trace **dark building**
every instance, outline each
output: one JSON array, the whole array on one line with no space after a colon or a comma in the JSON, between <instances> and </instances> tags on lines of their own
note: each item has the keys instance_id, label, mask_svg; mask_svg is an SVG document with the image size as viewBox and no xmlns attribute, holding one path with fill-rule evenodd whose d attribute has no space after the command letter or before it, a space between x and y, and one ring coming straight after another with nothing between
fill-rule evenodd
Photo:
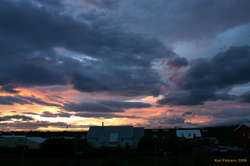
<instances>
[{"instance_id":1,"label":"dark building","mask_svg":"<svg viewBox=\"0 0 250 166\"><path fill-rule=\"evenodd\" d=\"M236 142L241 145L244 146L250 147L250 123L245 123L243 124L242 124L234 130L235 134Z\"/></svg>"},{"instance_id":2,"label":"dark building","mask_svg":"<svg viewBox=\"0 0 250 166\"><path fill-rule=\"evenodd\" d=\"M141 138L143 137L144 133L144 128L135 127L131 126L91 126L89 130L87 137L87 139L88 143L94 147L98 148L107 147L111 148L115 148L119 147L124 148L128 147L133 149L137 148L137 146Z\"/></svg>"}]
</instances>

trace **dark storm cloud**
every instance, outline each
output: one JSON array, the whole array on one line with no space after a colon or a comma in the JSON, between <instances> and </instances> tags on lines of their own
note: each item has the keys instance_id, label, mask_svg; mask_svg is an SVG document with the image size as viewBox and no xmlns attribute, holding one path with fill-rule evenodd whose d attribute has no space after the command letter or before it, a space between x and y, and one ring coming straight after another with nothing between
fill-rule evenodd
<instances>
[{"instance_id":1,"label":"dark storm cloud","mask_svg":"<svg viewBox=\"0 0 250 166\"><path fill-rule=\"evenodd\" d=\"M0 5L0 19L2 20L0 24L1 43L0 50L0 85L13 84L18 86L47 85L63 85L71 83L75 89L88 92L99 91L107 91L116 94L132 96L150 94L159 95L159 90L155 85L162 82L155 71L151 69L151 64L155 59L177 56L167 48L159 41L155 39L151 39L129 32L118 26L114 26L110 24L104 23L96 16L90 17L87 24L82 21L78 21L69 16L63 15L44 8L40 8L27 2L18 2L4 0ZM97 60L79 59L79 55L82 58L88 56ZM63 48L63 52L59 53L54 48Z\"/></svg>"},{"instance_id":2,"label":"dark storm cloud","mask_svg":"<svg viewBox=\"0 0 250 166\"><path fill-rule=\"evenodd\" d=\"M160 82L158 74L147 67L127 66L122 67L122 66L118 67L116 62L115 64L110 64L107 66L103 66L99 69L75 74L72 81L74 88L83 91L91 92L96 91L105 91L126 96L147 95L156 95L160 93L159 89L155 86ZM110 66L114 66L110 68Z\"/></svg>"},{"instance_id":3,"label":"dark storm cloud","mask_svg":"<svg viewBox=\"0 0 250 166\"><path fill-rule=\"evenodd\" d=\"M40 115L40 116L45 117L57 117L57 114L54 114L50 112L46 111L41 114Z\"/></svg>"},{"instance_id":4,"label":"dark storm cloud","mask_svg":"<svg viewBox=\"0 0 250 166\"><path fill-rule=\"evenodd\" d=\"M15 94L20 92L14 89L17 87L13 85L8 84L10 85L5 85L0 88L0 92L1 91L9 93L12 93Z\"/></svg>"},{"instance_id":5,"label":"dark storm cloud","mask_svg":"<svg viewBox=\"0 0 250 166\"><path fill-rule=\"evenodd\" d=\"M110 107L121 108L125 109L132 108L147 108L151 107L151 105L147 103L139 102L128 102L116 101L112 101L104 100L102 101L97 102L99 103Z\"/></svg>"},{"instance_id":6,"label":"dark storm cloud","mask_svg":"<svg viewBox=\"0 0 250 166\"><path fill-rule=\"evenodd\" d=\"M117 115L109 113L77 113L73 115L86 118L102 118L106 119L119 118L126 118L135 119L140 117L135 116L118 115Z\"/></svg>"},{"instance_id":7,"label":"dark storm cloud","mask_svg":"<svg viewBox=\"0 0 250 166\"><path fill-rule=\"evenodd\" d=\"M112 114L112 111L110 112L103 111L105 112L99 111L92 111L88 110L86 111L76 111L73 113L60 112L58 113L53 113L46 111L41 114L35 114L43 117L55 118L58 117L69 117L74 116L86 118L103 118L107 119L116 118L140 118L136 116L132 116L120 115Z\"/></svg>"},{"instance_id":8,"label":"dark storm cloud","mask_svg":"<svg viewBox=\"0 0 250 166\"><path fill-rule=\"evenodd\" d=\"M245 102L250 103L250 91L249 91L245 93L240 96L239 98L241 102Z\"/></svg>"},{"instance_id":9,"label":"dark storm cloud","mask_svg":"<svg viewBox=\"0 0 250 166\"><path fill-rule=\"evenodd\" d=\"M177 91L173 93L168 95L163 99L158 102L161 104L178 105L196 105L203 104L204 101L211 100L216 100L217 98L217 97L210 89L206 90L196 89L195 90L185 91Z\"/></svg>"},{"instance_id":10,"label":"dark storm cloud","mask_svg":"<svg viewBox=\"0 0 250 166\"><path fill-rule=\"evenodd\" d=\"M121 109L112 108L101 104L95 103L83 103L79 104L66 104L63 108L66 110L73 112L104 112L108 113L113 112L123 112L123 110Z\"/></svg>"},{"instance_id":11,"label":"dark storm cloud","mask_svg":"<svg viewBox=\"0 0 250 166\"><path fill-rule=\"evenodd\" d=\"M89 118L103 118L107 119L116 118L140 118L136 116L121 115L117 115L113 113L118 113L126 111L123 109L132 108L146 108L151 107L151 105L146 103L136 102L130 102L110 101L99 101L95 103L79 103L81 104L73 103L65 104L62 108L70 112L71 113L62 112L58 113L44 112L39 116L48 117L66 117L75 116Z\"/></svg>"},{"instance_id":12,"label":"dark storm cloud","mask_svg":"<svg viewBox=\"0 0 250 166\"><path fill-rule=\"evenodd\" d=\"M184 118L180 117L176 116L178 117L172 117L165 119L165 122L163 119L163 122L161 121L164 125L164 123L171 124L183 124L185 120Z\"/></svg>"},{"instance_id":13,"label":"dark storm cloud","mask_svg":"<svg viewBox=\"0 0 250 166\"><path fill-rule=\"evenodd\" d=\"M54 16L50 14L45 10L34 7L30 4L24 2L16 3L9 1L9 2L4 0L0 6L1 11L0 16L1 20L1 33L5 34L8 38L12 38L17 41L22 41L24 49L26 43L27 49L46 48L48 48L54 45L66 45L67 41L73 45L77 43L72 41L74 37L79 41L79 35L77 38L77 34L82 34L78 32L83 32L89 28L77 22L75 22L71 19L67 17L62 17L60 20L60 17ZM81 27L84 30L80 30ZM73 31L75 33L69 33ZM79 43L77 44L79 47Z\"/></svg>"},{"instance_id":14,"label":"dark storm cloud","mask_svg":"<svg viewBox=\"0 0 250 166\"><path fill-rule=\"evenodd\" d=\"M172 93L167 95L168 96L158 102L161 104L178 105L201 105L205 103L203 102L210 101L215 101L220 99L223 100L235 100L235 96L230 95L226 93L217 93L212 89L200 89L196 88L198 89L193 89L189 90L181 91L178 90Z\"/></svg>"},{"instance_id":15,"label":"dark storm cloud","mask_svg":"<svg viewBox=\"0 0 250 166\"><path fill-rule=\"evenodd\" d=\"M250 82L250 64L249 66L250 58L250 46L243 46L241 47L233 47L224 52L218 54L210 59L203 59L199 60L192 65L187 71L184 75L183 80L179 86L180 89L173 93L169 95L164 99L159 102L162 103L166 103L174 105L197 105L202 104L207 101L211 101L220 99L225 100L235 100L238 98L236 96L232 96L227 93L233 86L242 84Z\"/></svg>"},{"instance_id":16,"label":"dark storm cloud","mask_svg":"<svg viewBox=\"0 0 250 166\"><path fill-rule=\"evenodd\" d=\"M16 103L21 104L30 104L30 102L22 98L10 96L0 96L0 104L3 105L12 105Z\"/></svg>"},{"instance_id":17,"label":"dark storm cloud","mask_svg":"<svg viewBox=\"0 0 250 166\"><path fill-rule=\"evenodd\" d=\"M29 102L41 105L50 106L61 106L59 104L49 103L51 102L46 102L40 99L33 97L21 97L24 99L28 100Z\"/></svg>"},{"instance_id":18,"label":"dark storm cloud","mask_svg":"<svg viewBox=\"0 0 250 166\"><path fill-rule=\"evenodd\" d=\"M46 102L40 99L33 97L17 96L0 96L0 104L2 105L6 105L23 104L36 104L48 106L60 106L60 105L48 102Z\"/></svg>"},{"instance_id":19,"label":"dark storm cloud","mask_svg":"<svg viewBox=\"0 0 250 166\"><path fill-rule=\"evenodd\" d=\"M11 72L11 70L3 76L6 81L8 82L12 82L23 85L39 85L58 84L63 84L64 82L63 77L64 76L59 73L54 72L56 71L52 71L43 67L41 67L31 64L23 64L12 70Z\"/></svg>"},{"instance_id":20,"label":"dark storm cloud","mask_svg":"<svg viewBox=\"0 0 250 166\"><path fill-rule=\"evenodd\" d=\"M156 35L166 41L166 40L171 42L187 40L186 41L197 39L211 38L224 31L233 27L248 23L250 22L250 17L249 13L250 7L250 2L247 0L208 0L177 0L159 0L155 1L147 0L139 0L135 2L131 0L121 1L120 7L118 10L118 15L117 20L134 31L141 32L148 34Z\"/></svg>"},{"instance_id":21,"label":"dark storm cloud","mask_svg":"<svg viewBox=\"0 0 250 166\"><path fill-rule=\"evenodd\" d=\"M186 124L194 125L202 127L213 126L224 126L239 125L246 122L249 122L250 116L250 109L248 108L227 108L219 110L218 110L211 112L202 111L196 112L186 112L181 116L185 118L187 116L197 118L204 116L212 119L208 122L203 123L199 124L191 123L193 122L189 122Z\"/></svg>"},{"instance_id":22,"label":"dark storm cloud","mask_svg":"<svg viewBox=\"0 0 250 166\"><path fill-rule=\"evenodd\" d=\"M242 108L243 109L237 108L238 109L232 108L228 109L224 109L219 111L217 111L214 113L213 114L214 117L221 118L240 118L244 119L245 118L250 117L250 109L246 109Z\"/></svg>"},{"instance_id":23,"label":"dark storm cloud","mask_svg":"<svg viewBox=\"0 0 250 166\"><path fill-rule=\"evenodd\" d=\"M183 87L186 89L193 89L198 87L203 88L212 88L217 89L221 88L230 87L233 85L246 83L250 80L249 71L250 73L250 68L249 64L250 60L250 46L243 46L241 47L233 47L227 50L226 52L220 53L214 57L210 60L206 60L200 61L195 64L190 68L185 77L185 81Z\"/></svg>"},{"instance_id":24,"label":"dark storm cloud","mask_svg":"<svg viewBox=\"0 0 250 166\"><path fill-rule=\"evenodd\" d=\"M180 116L175 116L176 115L172 116L165 116L154 118L149 118L149 121L152 126L158 126L156 127L163 126L167 126L165 125L170 126L181 126L185 124L185 120L184 118Z\"/></svg>"},{"instance_id":25,"label":"dark storm cloud","mask_svg":"<svg viewBox=\"0 0 250 166\"><path fill-rule=\"evenodd\" d=\"M8 121L16 119L19 120L25 121L29 121L34 120L33 118L26 116L16 115L12 115L14 116L4 116L0 117L0 121Z\"/></svg>"},{"instance_id":26,"label":"dark storm cloud","mask_svg":"<svg viewBox=\"0 0 250 166\"><path fill-rule=\"evenodd\" d=\"M105 27L96 27L79 22L69 17L52 14L43 9L33 7L27 3L21 3L15 4L4 0L0 7L1 11L0 15L1 23L1 32L10 38L12 36L17 40L25 40L23 42L31 47L38 49L49 48L57 46L64 47L70 50L81 51L92 56L103 56L102 52L106 50L105 54L109 53L114 60L120 60L126 58L131 58L127 60L136 60L137 57L128 55L127 53L131 53L144 54L142 55L138 55L138 59L141 56L145 59L140 61L148 64L153 57L152 53L158 52L158 55L153 56L165 56L166 50L160 42L153 40L146 40L140 36L123 32L122 29L109 29L105 30ZM109 52L110 49L115 52ZM119 57L115 55L119 53Z\"/></svg>"},{"instance_id":27,"label":"dark storm cloud","mask_svg":"<svg viewBox=\"0 0 250 166\"><path fill-rule=\"evenodd\" d=\"M53 113L46 111L41 114L40 115L40 116L45 117L71 117L73 114L62 112L57 113Z\"/></svg>"},{"instance_id":28,"label":"dark storm cloud","mask_svg":"<svg viewBox=\"0 0 250 166\"><path fill-rule=\"evenodd\" d=\"M201 126L199 127L204 127L219 126L238 126L244 123L250 123L249 118L244 118L244 117L240 119L235 118L237 119L230 118L232 119L221 119L215 120L211 122L199 125Z\"/></svg>"},{"instance_id":29,"label":"dark storm cloud","mask_svg":"<svg viewBox=\"0 0 250 166\"><path fill-rule=\"evenodd\" d=\"M154 126L171 126L171 127L175 126L184 127L182 126L191 127L219 126L223 126L238 125L247 122L249 122L250 116L250 109L246 108L225 108L225 109L208 112L200 110L201 111L190 112L190 111L182 113L181 115L172 115L149 118L149 122ZM199 119L201 117L205 117L210 118L209 122L199 123L193 122L188 119L191 118Z\"/></svg>"},{"instance_id":30,"label":"dark storm cloud","mask_svg":"<svg viewBox=\"0 0 250 166\"><path fill-rule=\"evenodd\" d=\"M189 6L187 8L183 7L182 10L187 15L183 17L185 17L185 21L183 20L184 28L180 28L178 32L176 32L178 38L183 38L190 39L197 37L201 38L205 36L213 36L230 28L240 25L245 24L250 22L250 16L247 14L250 9L250 2L247 0L238 1L232 0L219 0L221 1L213 0L204 0L206 1L193 0L193 2L185 2L188 3L193 3L193 7ZM185 28L185 24L190 26L186 27ZM184 11L188 11L187 13ZM195 23L199 22L199 24Z\"/></svg>"},{"instance_id":31,"label":"dark storm cloud","mask_svg":"<svg viewBox=\"0 0 250 166\"><path fill-rule=\"evenodd\" d=\"M74 103L66 104L62 107L66 110L74 112L83 112L102 113L111 113L120 112L124 112L124 109L133 108L146 108L151 107L151 105L146 103L138 102L130 102L112 101L98 101L95 103L79 103L81 104Z\"/></svg>"},{"instance_id":32,"label":"dark storm cloud","mask_svg":"<svg viewBox=\"0 0 250 166\"><path fill-rule=\"evenodd\" d=\"M193 114L193 112L185 112L181 115L184 116L188 116Z\"/></svg>"},{"instance_id":33,"label":"dark storm cloud","mask_svg":"<svg viewBox=\"0 0 250 166\"><path fill-rule=\"evenodd\" d=\"M16 121L18 122L10 123L1 123L0 126L2 127L6 127L18 129L33 129L44 128L53 127L66 128L68 125L66 123L60 122L52 122L44 121L28 122L22 122Z\"/></svg>"},{"instance_id":34,"label":"dark storm cloud","mask_svg":"<svg viewBox=\"0 0 250 166\"><path fill-rule=\"evenodd\" d=\"M178 68L185 66L189 65L188 64L188 62L186 58L180 57L173 57L175 58L170 58L167 63L167 64L169 67Z\"/></svg>"},{"instance_id":35,"label":"dark storm cloud","mask_svg":"<svg viewBox=\"0 0 250 166\"><path fill-rule=\"evenodd\" d=\"M43 1L37 0L29 0L30 2L34 2L34 5L37 5L43 7L47 7L62 8L64 9L68 7L70 7L66 5L79 6L87 6L92 5L92 6L97 8L98 11L98 8L113 8L117 6L119 1L117 0L80 0L76 1L58 0L41 0Z\"/></svg>"},{"instance_id":36,"label":"dark storm cloud","mask_svg":"<svg viewBox=\"0 0 250 166\"><path fill-rule=\"evenodd\" d=\"M58 7L56 8L61 7L62 7L63 3L62 4L63 0L41 0L43 1L37 0L30 0L30 1L38 3L44 6L44 7L48 6L51 7L49 6L54 7Z\"/></svg>"},{"instance_id":37,"label":"dark storm cloud","mask_svg":"<svg viewBox=\"0 0 250 166\"><path fill-rule=\"evenodd\" d=\"M50 67L49 65L29 64L25 64L15 61L19 58L17 53L16 57L16 60L9 60L4 57L2 58L0 57L1 60L4 60L0 62L0 82L3 86L4 87L9 84L13 84L21 86L24 85L24 86L35 85L47 85L64 84L66 83L66 79L65 81L64 78L63 74L54 69L54 67L48 68ZM27 56L22 57L24 58L23 60L27 62L28 61ZM8 54L5 55L8 56Z\"/></svg>"},{"instance_id":38,"label":"dark storm cloud","mask_svg":"<svg viewBox=\"0 0 250 166\"><path fill-rule=\"evenodd\" d=\"M86 1L88 3L92 4L98 7L105 8L113 8L117 6L118 4L118 0L83 0Z\"/></svg>"}]
</instances>

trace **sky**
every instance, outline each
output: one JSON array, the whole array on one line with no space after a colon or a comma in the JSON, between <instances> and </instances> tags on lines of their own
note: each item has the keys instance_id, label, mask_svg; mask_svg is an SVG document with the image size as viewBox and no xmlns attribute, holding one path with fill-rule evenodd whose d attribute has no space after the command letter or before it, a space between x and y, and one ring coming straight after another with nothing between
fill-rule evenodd
<instances>
[{"instance_id":1,"label":"sky","mask_svg":"<svg viewBox=\"0 0 250 166\"><path fill-rule=\"evenodd\" d=\"M0 7L0 129L6 131L40 130L38 131L87 130L89 126L102 124L109 125L130 125L148 128L203 127L227 125L235 125L250 122L250 0L148 0L1 0Z\"/></svg>"}]
</instances>

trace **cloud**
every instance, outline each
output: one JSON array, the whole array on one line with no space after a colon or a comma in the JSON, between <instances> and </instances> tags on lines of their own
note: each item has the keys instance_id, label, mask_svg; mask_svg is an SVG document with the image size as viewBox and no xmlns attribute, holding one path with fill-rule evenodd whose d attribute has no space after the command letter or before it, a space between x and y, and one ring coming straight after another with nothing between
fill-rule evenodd
<instances>
[{"instance_id":1,"label":"cloud","mask_svg":"<svg viewBox=\"0 0 250 166\"><path fill-rule=\"evenodd\" d=\"M7 105L22 104L22 105L25 104L36 104L48 106L61 106L59 105L54 103L46 102L40 99L33 97L19 96L19 95L17 96L0 96L0 104L3 105Z\"/></svg>"},{"instance_id":2,"label":"cloud","mask_svg":"<svg viewBox=\"0 0 250 166\"><path fill-rule=\"evenodd\" d=\"M11 116L2 116L0 117L0 121L9 121L17 119L16 120L28 121L35 120L32 118L27 116L19 115L13 115Z\"/></svg>"},{"instance_id":3,"label":"cloud","mask_svg":"<svg viewBox=\"0 0 250 166\"><path fill-rule=\"evenodd\" d=\"M10 85L5 85L0 88L0 92L1 91L9 93L12 93L15 94L20 92L15 89L16 87L13 85L8 84Z\"/></svg>"},{"instance_id":4,"label":"cloud","mask_svg":"<svg viewBox=\"0 0 250 166\"><path fill-rule=\"evenodd\" d=\"M238 98L235 96L229 95L228 92L234 86L250 82L249 72L250 72L249 60L250 61L250 46L242 46L240 47L233 47L224 52L218 54L210 59L205 59L205 58L198 60L192 64L188 70L184 73L182 81L179 85L179 89L172 93L168 95L164 99L159 102L163 104L166 103L172 105L198 105L202 104L207 101L213 101L221 99L224 100L235 100Z\"/></svg>"},{"instance_id":5,"label":"cloud","mask_svg":"<svg viewBox=\"0 0 250 166\"><path fill-rule=\"evenodd\" d=\"M246 0L239 1L231 0L205 0L201 1L197 0L188 0L190 1L182 0L167 0L169 1L162 0L158 0L154 2L150 0L139 0L135 2L131 0L120 1L120 5L116 12L114 12L118 22L122 24L126 27L134 31L143 33L148 35L157 36L170 43L178 41L187 41L201 39L213 38L218 34L228 29L245 24L250 22L250 17L248 13L250 9L250 2Z\"/></svg>"},{"instance_id":6,"label":"cloud","mask_svg":"<svg viewBox=\"0 0 250 166\"><path fill-rule=\"evenodd\" d=\"M237 126L244 123L248 123L250 122L248 118L243 118L241 119L220 119L212 121L212 122L201 124L200 127L204 127L219 126L234 126L238 125Z\"/></svg>"},{"instance_id":7,"label":"cloud","mask_svg":"<svg viewBox=\"0 0 250 166\"><path fill-rule=\"evenodd\" d=\"M70 103L72 104L68 104L64 105L63 109L73 112L104 112L108 113L115 112L123 112L123 110L121 109L112 108L101 104L95 103L86 103L76 104Z\"/></svg>"},{"instance_id":8,"label":"cloud","mask_svg":"<svg viewBox=\"0 0 250 166\"><path fill-rule=\"evenodd\" d=\"M83 103L77 104L79 103L73 103L65 104L63 107L63 109L74 112L83 112L100 113L110 113L123 112L126 110L124 109L133 108L146 108L151 107L151 105L146 103L140 102L131 102L113 101L104 100L102 101L98 101L95 103Z\"/></svg>"},{"instance_id":9,"label":"cloud","mask_svg":"<svg viewBox=\"0 0 250 166\"><path fill-rule=\"evenodd\" d=\"M163 127L179 127L185 125L185 120L182 116L174 115L170 115L172 116L167 116L153 117L149 118L148 121L149 124L152 128L152 126L156 128Z\"/></svg>"},{"instance_id":10,"label":"cloud","mask_svg":"<svg viewBox=\"0 0 250 166\"><path fill-rule=\"evenodd\" d=\"M52 118L59 117L70 117L74 114L67 113L65 112L53 113L46 111L41 114L39 114L40 116L45 117L54 117Z\"/></svg>"},{"instance_id":11,"label":"cloud","mask_svg":"<svg viewBox=\"0 0 250 166\"><path fill-rule=\"evenodd\" d=\"M181 115L185 117L186 116L192 115L194 113L192 112L185 112Z\"/></svg>"},{"instance_id":12,"label":"cloud","mask_svg":"<svg viewBox=\"0 0 250 166\"><path fill-rule=\"evenodd\" d=\"M8 123L1 123L0 126L1 128L5 128L9 127L7 128L18 129L29 129L29 130L33 129L46 128L51 127L66 128L68 125L66 123L60 122L52 122L44 121L28 122L22 122L16 121L18 122Z\"/></svg>"},{"instance_id":13,"label":"cloud","mask_svg":"<svg viewBox=\"0 0 250 166\"><path fill-rule=\"evenodd\" d=\"M23 98L29 101L29 102L41 105L50 106L55 106L59 107L61 105L53 103L44 101L40 99L33 97L22 97ZM18 96L20 97L22 96Z\"/></svg>"},{"instance_id":14,"label":"cloud","mask_svg":"<svg viewBox=\"0 0 250 166\"><path fill-rule=\"evenodd\" d=\"M228 106L227 104L227 107L222 107L218 109L214 108L214 110L210 110L209 108L200 107L201 110L197 110L193 112L186 112L182 114L182 117L186 119L185 122L189 125L195 125L200 127L215 126L223 126L238 125L242 123L249 122L250 116L250 111L249 106L240 108L233 108L233 106ZM198 109L198 107L194 107L194 109Z\"/></svg>"},{"instance_id":15,"label":"cloud","mask_svg":"<svg viewBox=\"0 0 250 166\"><path fill-rule=\"evenodd\" d=\"M0 96L0 104L5 105L12 105L16 103L21 104L30 104L30 102L24 99L16 97L10 96Z\"/></svg>"},{"instance_id":16,"label":"cloud","mask_svg":"<svg viewBox=\"0 0 250 166\"><path fill-rule=\"evenodd\" d=\"M93 12L98 12L92 10L98 10L111 9L115 7L117 7L119 1L117 0L69 0L71 1L65 0L45 0L41 1L37 0L29 0L33 2L33 6L34 5L47 8L58 8L62 10L66 10L64 12L68 11L73 12L70 10L80 10L76 13L79 14L87 11L90 10ZM81 10L83 11L80 11Z\"/></svg>"},{"instance_id":17,"label":"cloud","mask_svg":"<svg viewBox=\"0 0 250 166\"><path fill-rule=\"evenodd\" d=\"M102 101L98 101L98 103L105 105L109 107L122 108L120 109L136 108L147 108L151 107L151 105L147 103L139 102L132 102L116 101L108 100L104 100Z\"/></svg>"},{"instance_id":18,"label":"cloud","mask_svg":"<svg viewBox=\"0 0 250 166\"><path fill-rule=\"evenodd\" d=\"M94 5L98 7L105 8L113 8L117 6L118 4L118 0L83 0L86 2Z\"/></svg>"},{"instance_id":19,"label":"cloud","mask_svg":"<svg viewBox=\"0 0 250 166\"><path fill-rule=\"evenodd\" d=\"M250 69L248 61L250 60L250 46L243 46L241 47L232 47L226 51L218 54L210 60L203 60L199 61L190 68L185 77L186 80L183 85L183 88L190 89L198 87L203 88L215 88L213 89L230 87L233 85L241 84L250 81L249 73Z\"/></svg>"},{"instance_id":20,"label":"cloud","mask_svg":"<svg viewBox=\"0 0 250 166\"><path fill-rule=\"evenodd\" d=\"M167 65L172 68L179 68L185 66L189 65L188 64L188 62L186 58L180 57L175 57L173 58L168 60Z\"/></svg>"},{"instance_id":21,"label":"cloud","mask_svg":"<svg viewBox=\"0 0 250 166\"><path fill-rule=\"evenodd\" d=\"M50 128L48 127L55 128L67 129L70 128L87 128L90 126L88 125L68 125L67 123L61 122L53 122L43 121L27 122L15 121L17 122L9 123L0 123L0 128L2 129L6 129L6 128L14 130L16 129L21 130L34 130L44 128Z\"/></svg>"},{"instance_id":22,"label":"cloud","mask_svg":"<svg viewBox=\"0 0 250 166\"><path fill-rule=\"evenodd\" d=\"M21 64L13 62L10 62L10 64L5 64L1 65L0 70L1 75L0 78L0 84L5 85L3 86L10 84L15 84L20 86L24 86L24 85L28 86L35 85L48 85L65 84L66 82L63 78L65 77L64 76L58 72L54 71L52 70L54 69L47 69L46 66L40 66L33 64Z\"/></svg>"},{"instance_id":23,"label":"cloud","mask_svg":"<svg viewBox=\"0 0 250 166\"><path fill-rule=\"evenodd\" d=\"M123 118L136 119L141 117L134 116L122 115L118 115L110 113L84 113L80 112L82 113L77 113L73 115L76 116L87 118L102 118L106 119L119 118Z\"/></svg>"},{"instance_id":24,"label":"cloud","mask_svg":"<svg viewBox=\"0 0 250 166\"><path fill-rule=\"evenodd\" d=\"M150 0L127 1L115 0L29 0L25 1L19 0L2 0L0 7L0 83L1 91L17 96L0 96L0 104L6 105L21 104L36 104L48 106L55 106L68 112L51 113L47 111L37 115L54 118L59 117L69 117L73 116L99 118L138 118L140 117L122 115L127 109L150 108L150 104L138 102L126 102L136 96L156 96L166 93L164 98L158 103L172 105L186 105L190 106L201 105L208 101L225 100L233 100L243 102L248 102L248 93L238 97L229 94L230 90L235 86L250 82L249 74L250 70L249 65L250 58L249 46L239 47L233 47L216 55L215 57L203 58L192 61L178 55L165 45L173 46L179 42L187 42L192 44L197 40L207 44L212 38L217 38L218 43L225 44L219 40L226 41L233 35L232 29L237 29L238 34L245 26L244 34L248 33L247 25L250 21L248 1L220 0L205 0L201 2L197 0L184 1L164 0L158 0L154 3ZM21 88L46 87L50 85L54 85L62 87L71 87L79 91L96 95L105 94L105 100L98 96L98 101L87 101L83 103L74 103L75 98L65 105L55 98L48 102L38 98L21 96L16 89ZM195 116L195 113L186 112L180 115L166 116L149 119L155 126L167 124L177 126L186 125L185 118ZM7 124L13 127L34 128L54 126L59 127L67 124L62 123L38 122L36 123L23 123ZM224 120L223 113L210 114L216 118ZM246 111L238 110L239 116L247 115ZM237 119L236 115L227 111L224 116L233 116ZM222 46L215 42L210 49ZM115 95L125 101L111 101L114 99L118 99ZM246 37L243 43L247 43L247 35L242 36ZM114 96L109 101L107 96ZM241 41L232 36L233 40Z\"/></svg>"},{"instance_id":25,"label":"cloud","mask_svg":"<svg viewBox=\"0 0 250 166\"><path fill-rule=\"evenodd\" d=\"M23 2L8 1L4 0L0 6L1 11L0 16L1 22L0 27L1 41L4 44L0 46L0 85L13 84L17 86L52 85L61 85L72 84L75 89L86 92L95 92L104 91L116 94L131 96L145 95L149 94L158 95L160 91L156 84L163 84L157 72L152 69L152 62L158 59L177 56L162 43L156 39L130 32L120 26L116 26L111 22L103 23L99 16L95 16L88 17L89 12L81 15L89 18L82 17L80 20L67 15L61 14L54 9L48 10L47 8L32 4L31 1ZM88 20L88 23L84 22L84 18Z\"/></svg>"},{"instance_id":26,"label":"cloud","mask_svg":"<svg viewBox=\"0 0 250 166\"><path fill-rule=\"evenodd\" d=\"M241 102L245 102L250 103L250 91L249 91L245 93L240 96L239 99Z\"/></svg>"},{"instance_id":27,"label":"cloud","mask_svg":"<svg viewBox=\"0 0 250 166\"><path fill-rule=\"evenodd\" d=\"M204 101L211 100L215 100L217 99L215 95L209 90L201 90L197 89L199 90L185 91L181 91L173 92L173 93L168 95L163 99L162 99L158 102L161 104L178 105L196 105L203 104Z\"/></svg>"},{"instance_id":28,"label":"cloud","mask_svg":"<svg viewBox=\"0 0 250 166\"><path fill-rule=\"evenodd\" d=\"M226 119L235 118L244 118L242 119L249 117L250 117L250 109L242 108L237 108L239 109L233 108L229 108L225 109L222 110L218 111L217 111L214 113L213 114L214 117L221 118L228 118Z\"/></svg>"},{"instance_id":29,"label":"cloud","mask_svg":"<svg viewBox=\"0 0 250 166\"><path fill-rule=\"evenodd\" d=\"M71 116L75 116L83 118L102 118L106 119L119 118L127 118L134 119L141 118L137 116L123 115L118 115L113 113L120 113L118 112L113 112L113 110L107 112L106 110L102 111L103 110L97 110L97 106L96 108L89 109L87 110L83 110L79 111L75 109L77 111L73 111L74 109L68 111L72 111L70 113L68 112L62 112L54 113L47 111L46 111L41 114L34 113L30 112L26 112L25 114L30 115L38 115L42 117L54 118L61 117L70 118Z\"/></svg>"},{"instance_id":30,"label":"cloud","mask_svg":"<svg viewBox=\"0 0 250 166\"><path fill-rule=\"evenodd\" d=\"M139 102L129 102L121 101L105 100L101 100L99 101L93 102L75 103L71 103L65 104L62 108L65 110L70 112L69 114L76 116L82 117L95 118L103 118L107 119L116 118L140 118L136 116L124 115L114 114L116 113L120 113L125 112L126 109L135 108L147 108L151 107L151 105L147 103ZM45 112L40 116L44 116L44 113L46 113L45 116L49 116L54 117L58 116L58 114L52 114L48 112Z\"/></svg>"}]
</instances>

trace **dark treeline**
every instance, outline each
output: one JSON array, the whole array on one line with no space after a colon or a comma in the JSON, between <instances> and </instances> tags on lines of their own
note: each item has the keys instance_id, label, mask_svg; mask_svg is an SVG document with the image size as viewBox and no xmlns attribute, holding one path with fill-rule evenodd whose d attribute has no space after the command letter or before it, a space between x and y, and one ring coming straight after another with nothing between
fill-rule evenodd
<instances>
[{"instance_id":1,"label":"dark treeline","mask_svg":"<svg viewBox=\"0 0 250 166\"><path fill-rule=\"evenodd\" d=\"M48 131L10 131L6 132L1 132L3 136L4 135L21 135L33 137L46 137L44 138L53 137L66 137L64 136L73 137L85 137L87 135L87 131L78 132L74 131L60 131L56 132Z\"/></svg>"}]
</instances>

